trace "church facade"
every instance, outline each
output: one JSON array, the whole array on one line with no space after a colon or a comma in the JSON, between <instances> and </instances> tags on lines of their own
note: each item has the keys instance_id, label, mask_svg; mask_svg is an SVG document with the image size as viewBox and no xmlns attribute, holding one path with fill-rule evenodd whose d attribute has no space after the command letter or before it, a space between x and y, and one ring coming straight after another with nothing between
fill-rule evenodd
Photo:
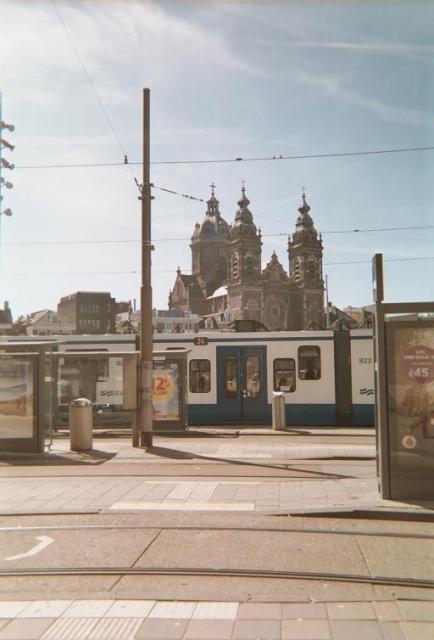
<instances>
[{"instance_id":1,"label":"church facade","mask_svg":"<svg viewBox=\"0 0 434 640\"><path fill-rule=\"evenodd\" d=\"M212 191L203 223L196 223L190 243L192 263L191 275L183 275L178 267L175 283L169 295L169 308L192 312L213 320L214 326L224 326L231 320L255 320L263 324L269 331L320 328L324 326L324 285L322 271L323 247L321 236L316 232L304 192L293 235L288 238L288 270L285 270L274 251L264 268L262 261L262 246L261 231L255 225L244 186L233 223L229 225L221 216L213 184Z\"/></svg>"}]
</instances>

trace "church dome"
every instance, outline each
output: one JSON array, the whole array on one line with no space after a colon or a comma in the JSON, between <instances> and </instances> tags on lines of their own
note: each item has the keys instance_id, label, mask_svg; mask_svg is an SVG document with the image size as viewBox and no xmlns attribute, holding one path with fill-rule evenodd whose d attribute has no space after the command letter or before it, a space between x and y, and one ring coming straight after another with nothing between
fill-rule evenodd
<instances>
[{"instance_id":1,"label":"church dome","mask_svg":"<svg viewBox=\"0 0 434 640\"><path fill-rule=\"evenodd\" d=\"M207 209L205 218L200 224L196 223L192 237L192 241L220 239L225 240L229 239L230 229L229 224L221 217L219 209L219 202L214 193L215 184L211 184L212 192L211 196L207 202Z\"/></svg>"},{"instance_id":2,"label":"church dome","mask_svg":"<svg viewBox=\"0 0 434 640\"><path fill-rule=\"evenodd\" d=\"M306 200L306 196L303 191L302 198L302 204L298 210L300 215L298 217L296 221L296 229L293 238L294 241L303 239L306 240L318 240L318 235L311 216L309 215L310 207Z\"/></svg>"},{"instance_id":3,"label":"church dome","mask_svg":"<svg viewBox=\"0 0 434 640\"><path fill-rule=\"evenodd\" d=\"M246 195L244 184L242 188L242 193L240 199L238 202L239 209L236 211L234 223L232 229L232 235L238 235L241 229L249 233L256 235L257 231L256 227L254 223L252 214L248 207L250 201Z\"/></svg>"}]
</instances>

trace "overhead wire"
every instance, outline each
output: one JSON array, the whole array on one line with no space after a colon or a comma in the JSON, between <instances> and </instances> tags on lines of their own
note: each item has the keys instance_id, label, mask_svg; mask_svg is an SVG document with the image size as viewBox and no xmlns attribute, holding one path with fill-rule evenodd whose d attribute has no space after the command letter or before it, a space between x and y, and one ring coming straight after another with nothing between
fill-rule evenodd
<instances>
[{"instance_id":1,"label":"overhead wire","mask_svg":"<svg viewBox=\"0 0 434 640\"><path fill-rule=\"evenodd\" d=\"M135 275L140 273L139 269L135 270L117 271L101 271L79 272L48 272L14 273L5 273L4 276L42 276L87 275ZM353 265L365 264L369 265L373 264L371 260L361 260L359 261L324 262L323 266L330 266ZM434 260L434 255L432 256L423 256L404 258L396 258L384 259L384 262L400 262L426 260ZM153 270L153 273L157 274L164 273L173 273L175 270ZM186 269L183 275L189 275L186 273L188 269Z\"/></svg>"},{"instance_id":2,"label":"overhead wire","mask_svg":"<svg viewBox=\"0 0 434 640\"><path fill-rule=\"evenodd\" d=\"M170 160L157 160L149 162L152 165L198 164L205 164L245 162L260 162L290 160L316 159L378 155L413 152L430 151L434 151L434 146L428 146L424 147L415 147L363 150L358 151L309 154L248 157L243 157L212 159L192 159ZM143 165L141 161L136 162L128 160L128 162L92 163L77 163L61 164L39 165L19 165L14 168L18 169L49 169L72 168L82 168L103 167L131 165Z\"/></svg>"},{"instance_id":3,"label":"overhead wire","mask_svg":"<svg viewBox=\"0 0 434 640\"><path fill-rule=\"evenodd\" d=\"M23 245L27 246L52 245L65 245L108 244L123 244L140 243L140 239L106 239L104 240L66 240L26 241L21 241L3 242L2 245L18 246ZM390 227L359 229L335 230L328 230L321 232L322 235L329 234L371 233L375 232L404 231L413 230L427 230L434 229L434 225L413 225L415 226L397 227ZM182 241L188 241L192 238L186 237L167 237L163 238L156 238L152 240L153 242ZM277 232L279 233L261 234L261 237L278 237L291 235L288 232Z\"/></svg>"}]
</instances>

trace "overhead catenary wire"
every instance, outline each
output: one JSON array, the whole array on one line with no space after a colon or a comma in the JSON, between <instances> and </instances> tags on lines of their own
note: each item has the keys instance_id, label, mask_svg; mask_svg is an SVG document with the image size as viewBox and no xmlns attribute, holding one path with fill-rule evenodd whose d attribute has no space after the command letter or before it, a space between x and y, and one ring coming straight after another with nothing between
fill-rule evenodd
<instances>
[{"instance_id":1,"label":"overhead catenary wire","mask_svg":"<svg viewBox=\"0 0 434 640\"><path fill-rule=\"evenodd\" d=\"M4 242L3 245L18 246L23 245L27 246L54 245L76 245L99 244L127 244L140 243L140 239L107 239L105 240L56 240L34 241L18 241ZM415 226L397 227L390 227L359 229L329 230L321 231L322 235L335 234L367 233L397 231L422 230L427 230L434 229L434 225L413 225ZM192 238L184 237L153 238L153 242L169 242L188 241ZM262 237L271 237L288 236L290 232L276 232L278 233L261 234ZM192 196L183 196L188 197L192 198Z\"/></svg>"},{"instance_id":2,"label":"overhead catenary wire","mask_svg":"<svg viewBox=\"0 0 434 640\"><path fill-rule=\"evenodd\" d=\"M111 271L69 272L34 272L5 273L4 275L9 277L16 276L42 276L85 275L135 275L140 273L140 270L115 271ZM358 265L372 265L372 260L362 260L359 261L324 262L323 266ZM384 259L384 262L400 262L413 261L434 260L434 256L417 256L419 257L398 258ZM164 273L173 273L175 270L153 270L153 273L157 274ZM188 275L189 268L181 271L183 271L185 275Z\"/></svg>"},{"instance_id":3,"label":"overhead catenary wire","mask_svg":"<svg viewBox=\"0 0 434 640\"><path fill-rule=\"evenodd\" d=\"M315 159L338 158L405 153L416 152L434 151L434 146L428 146L424 147L414 147L360 150L345 152L337 152L306 154L292 155L279 155L251 157L219 158L186 159L172 160L155 160L150 162L151 165L201 164L220 164L242 162L262 162L292 160ZM15 169L48 169L110 167L132 165L142 165L142 161L128 161L127 163L123 162L97 163L76 163L37 165L17 165Z\"/></svg>"}]
</instances>

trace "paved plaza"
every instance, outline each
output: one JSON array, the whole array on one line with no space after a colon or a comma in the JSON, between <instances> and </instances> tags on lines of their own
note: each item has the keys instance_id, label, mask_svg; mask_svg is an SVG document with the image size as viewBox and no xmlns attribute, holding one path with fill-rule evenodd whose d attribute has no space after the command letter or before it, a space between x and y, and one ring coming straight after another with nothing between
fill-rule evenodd
<instances>
[{"instance_id":1,"label":"paved plaza","mask_svg":"<svg viewBox=\"0 0 434 640\"><path fill-rule=\"evenodd\" d=\"M104 433L95 438L92 452L70 452L68 438L60 435L45 456L3 456L0 460L0 640L434 640L434 530L432 522L434 503L383 501L377 487L374 433L368 429L299 429L280 434L267 429L238 432L228 429L157 435L149 451L133 448L129 437L114 437Z\"/></svg>"},{"instance_id":2,"label":"paved plaza","mask_svg":"<svg viewBox=\"0 0 434 640\"><path fill-rule=\"evenodd\" d=\"M375 640L427 640L434 638L434 609L431 602L398 601L358 602L297 603L195 602L140 600L61 600L0 602L0 640L170 640Z\"/></svg>"}]
</instances>

